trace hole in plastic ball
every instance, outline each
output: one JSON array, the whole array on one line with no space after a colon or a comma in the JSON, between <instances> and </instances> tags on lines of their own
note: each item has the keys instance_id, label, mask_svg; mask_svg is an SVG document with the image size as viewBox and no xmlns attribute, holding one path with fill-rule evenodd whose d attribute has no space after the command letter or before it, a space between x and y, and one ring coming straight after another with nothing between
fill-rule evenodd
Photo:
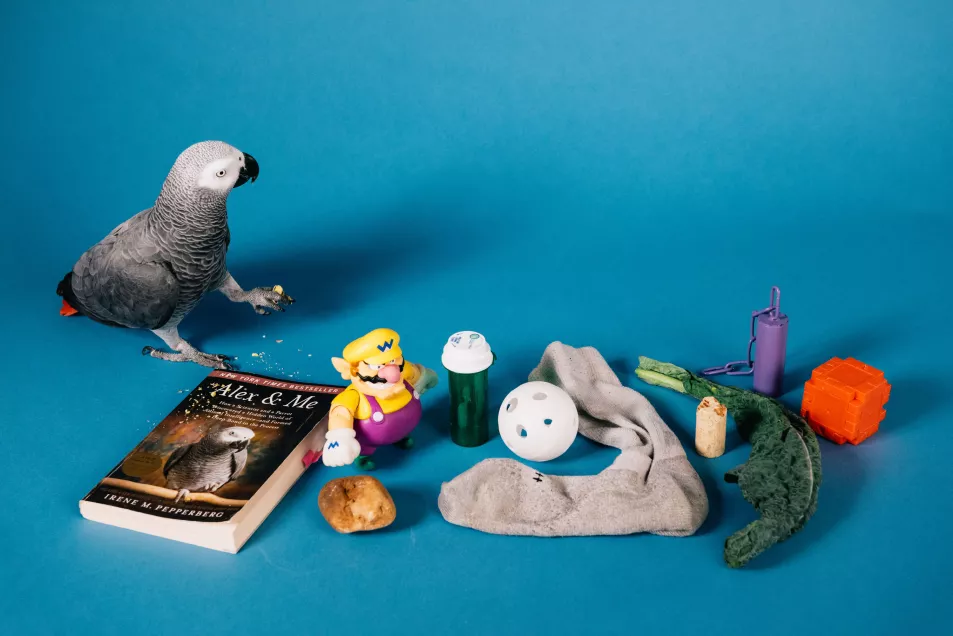
<instances>
[{"instance_id":1,"label":"hole in plastic ball","mask_svg":"<svg viewBox=\"0 0 953 636\"><path fill-rule=\"evenodd\" d=\"M506 406L506 410L507 412L511 412L515 410L517 406L518 402L518 398L513 398Z\"/></svg>"},{"instance_id":2,"label":"hole in plastic ball","mask_svg":"<svg viewBox=\"0 0 953 636\"><path fill-rule=\"evenodd\" d=\"M544 424L547 425L551 425L553 420L548 418L547 418L545 419L544 420Z\"/></svg>"},{"instance_id":3,"label":"hole in plastic ball","mask_svg":"<svg viewBox=\"0 0 953 636\"><path fill-rule=\"evenodd\" d=\"M526 429L520 425L518 425L517 428L518 435L521 437L527 437L528 433Z\"/></svg>"},{"instance_id":4,"label":"hole in plastic ball","mask_svg":"<svg viewBox=\"0 0 953 636\"><path fill-rule=\"evenodd\" d=\"M545 393L541 392L537 392L531 397L535 400L544 400L548 397Z\"/></svg>"}]
</instances>

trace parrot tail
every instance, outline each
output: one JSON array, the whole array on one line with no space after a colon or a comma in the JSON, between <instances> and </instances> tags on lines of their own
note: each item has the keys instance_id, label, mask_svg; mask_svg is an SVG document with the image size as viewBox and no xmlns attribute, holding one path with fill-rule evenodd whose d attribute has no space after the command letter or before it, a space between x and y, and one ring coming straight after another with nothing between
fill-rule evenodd
<instances>
[{"instance_id":1,"label":"parrot tail","mask_svg":"<svg viewBox=\"0 0 953 636\"><path fill-rule=\"evenodd\" d=\"M57 288L57 295L63 297L63 301L60 311L60 316L74 316L83 314L74 306L78 304L72 291L71 282L73 273L69 272L59 284Z\"/></svg>"}]
</instances>

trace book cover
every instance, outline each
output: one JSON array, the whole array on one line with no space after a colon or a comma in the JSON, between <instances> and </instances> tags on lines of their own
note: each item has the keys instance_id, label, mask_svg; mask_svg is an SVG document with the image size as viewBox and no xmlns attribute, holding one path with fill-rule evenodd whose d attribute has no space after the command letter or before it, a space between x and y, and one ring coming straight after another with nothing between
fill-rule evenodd
<instances>
[{"instance_id":1,"label":"book cover","mask_svg":"<svg viewBox=\"0 0 953 636\"><path fill-rule=\"evenodd\" d=\"M98 484L80 502L89 502L161 518L211 524L241 520L243 510L251 504L283 464L295 471L294 480L304 471L298 457L296 467L286 460L327 416L332 399L345 387L292 382L241 372L213 371ZM274 506L283 493L269 496Z\"/></svg>"}]
</instances>

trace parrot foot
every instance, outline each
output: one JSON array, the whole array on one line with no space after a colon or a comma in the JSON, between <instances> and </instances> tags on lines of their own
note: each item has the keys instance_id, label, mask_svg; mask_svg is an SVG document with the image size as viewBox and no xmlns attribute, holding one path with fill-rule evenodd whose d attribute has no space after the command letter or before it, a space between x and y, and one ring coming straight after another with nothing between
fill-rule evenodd
<instances>
[{"instance_id":1,"label":"parrot foot","mask_svg":"<svg viewBox=\"0 0 953 636\"><path fill-rule=\"evenodd\" d=\"M244 293L243 298L244 301L250 303L257 313L263 315L268 315L273 311L284 312L285 308L281 305L290 305L294 303L294 299L289 296L282 291L277 291L273 288L263 287L259 287Z\"/></svg>"},{"instance_id":2,"label":"parrot foot","mask_svg":"<svg viewBox=\"0 0 953 636\"><path fill-rule=\"evenodd\" d=\"M189 346L186 350L174 353L158 350L150 346L147 346L142 349L142 355L148 355L158 359L175 362L193 362L202 366L223 370L234 370L234 367L228 362L233 359L228 356L220 354L207 354L199 351Z\"/></svg>"},{"instance_id":3,"label":"parrot foot","mask_svg":"<svg viewBox=\"0 0 953 636\"><path fill-rule=\"evenodd\" d=\"M407 436L394 444L395 447L402 450L407 450L411 449L414 445L414 440L411 436Z\"/></svg>"},{"instance_id":4,"label":"parrot foot","mask_svg":"<svg viewBox=\"0 0 953 636\"><path fill-rule=\"evenodd\" d=\"M174 501L174 503L177 503L188 496L190 493L190 491L185 489L180 489L178 492L177 496Z\"/></svg>"}]
</instances>

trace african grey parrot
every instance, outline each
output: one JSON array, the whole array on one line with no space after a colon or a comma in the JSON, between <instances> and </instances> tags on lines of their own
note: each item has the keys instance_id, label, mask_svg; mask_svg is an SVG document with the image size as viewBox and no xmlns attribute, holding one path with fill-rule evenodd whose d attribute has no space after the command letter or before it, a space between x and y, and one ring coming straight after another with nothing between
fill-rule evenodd
<instances>
[{"instance_id":1,"label":"african grey parrot","mask_svg":"<svg viewBox=\"0 0 953 636\"><path fill-rule=\"evenodd\" d=\"M58 287L57 292L63 299L62 315L84 315L98 322L113 326L151 330L171 348L172 352L160 351L147 346L141 352L163 360L195 362L204 366L230 370L227 356L207 354L197 350L179 336L177 326L208 291L219 290L233 302L249 302L258 314L269 314L271 310L284 311L283 305L294 301L279 289L261 287L244 292L226 268L226 254L230 239L225 202L231 190L257 178L260 168L253 157L219 141L205 141L191 146L177 158L154 205L128 220L83 254Z\"/></svg>"},{"instance_id":2,"label":"african grey parrot","mask_svg":"<svg viewBox=\"0 0 953 636\"><path fill-rule=\"evenodd\" d=\"M247 448L254 435L252 430L242 427L231 427L209 433L198 442L177 448L168 458L163 469L166 479L166 487L179 491L175 501L179 501L191 492L215 492L225 484L236 478L246 465L247 457Z\"/></svg>"}]
</instances>

